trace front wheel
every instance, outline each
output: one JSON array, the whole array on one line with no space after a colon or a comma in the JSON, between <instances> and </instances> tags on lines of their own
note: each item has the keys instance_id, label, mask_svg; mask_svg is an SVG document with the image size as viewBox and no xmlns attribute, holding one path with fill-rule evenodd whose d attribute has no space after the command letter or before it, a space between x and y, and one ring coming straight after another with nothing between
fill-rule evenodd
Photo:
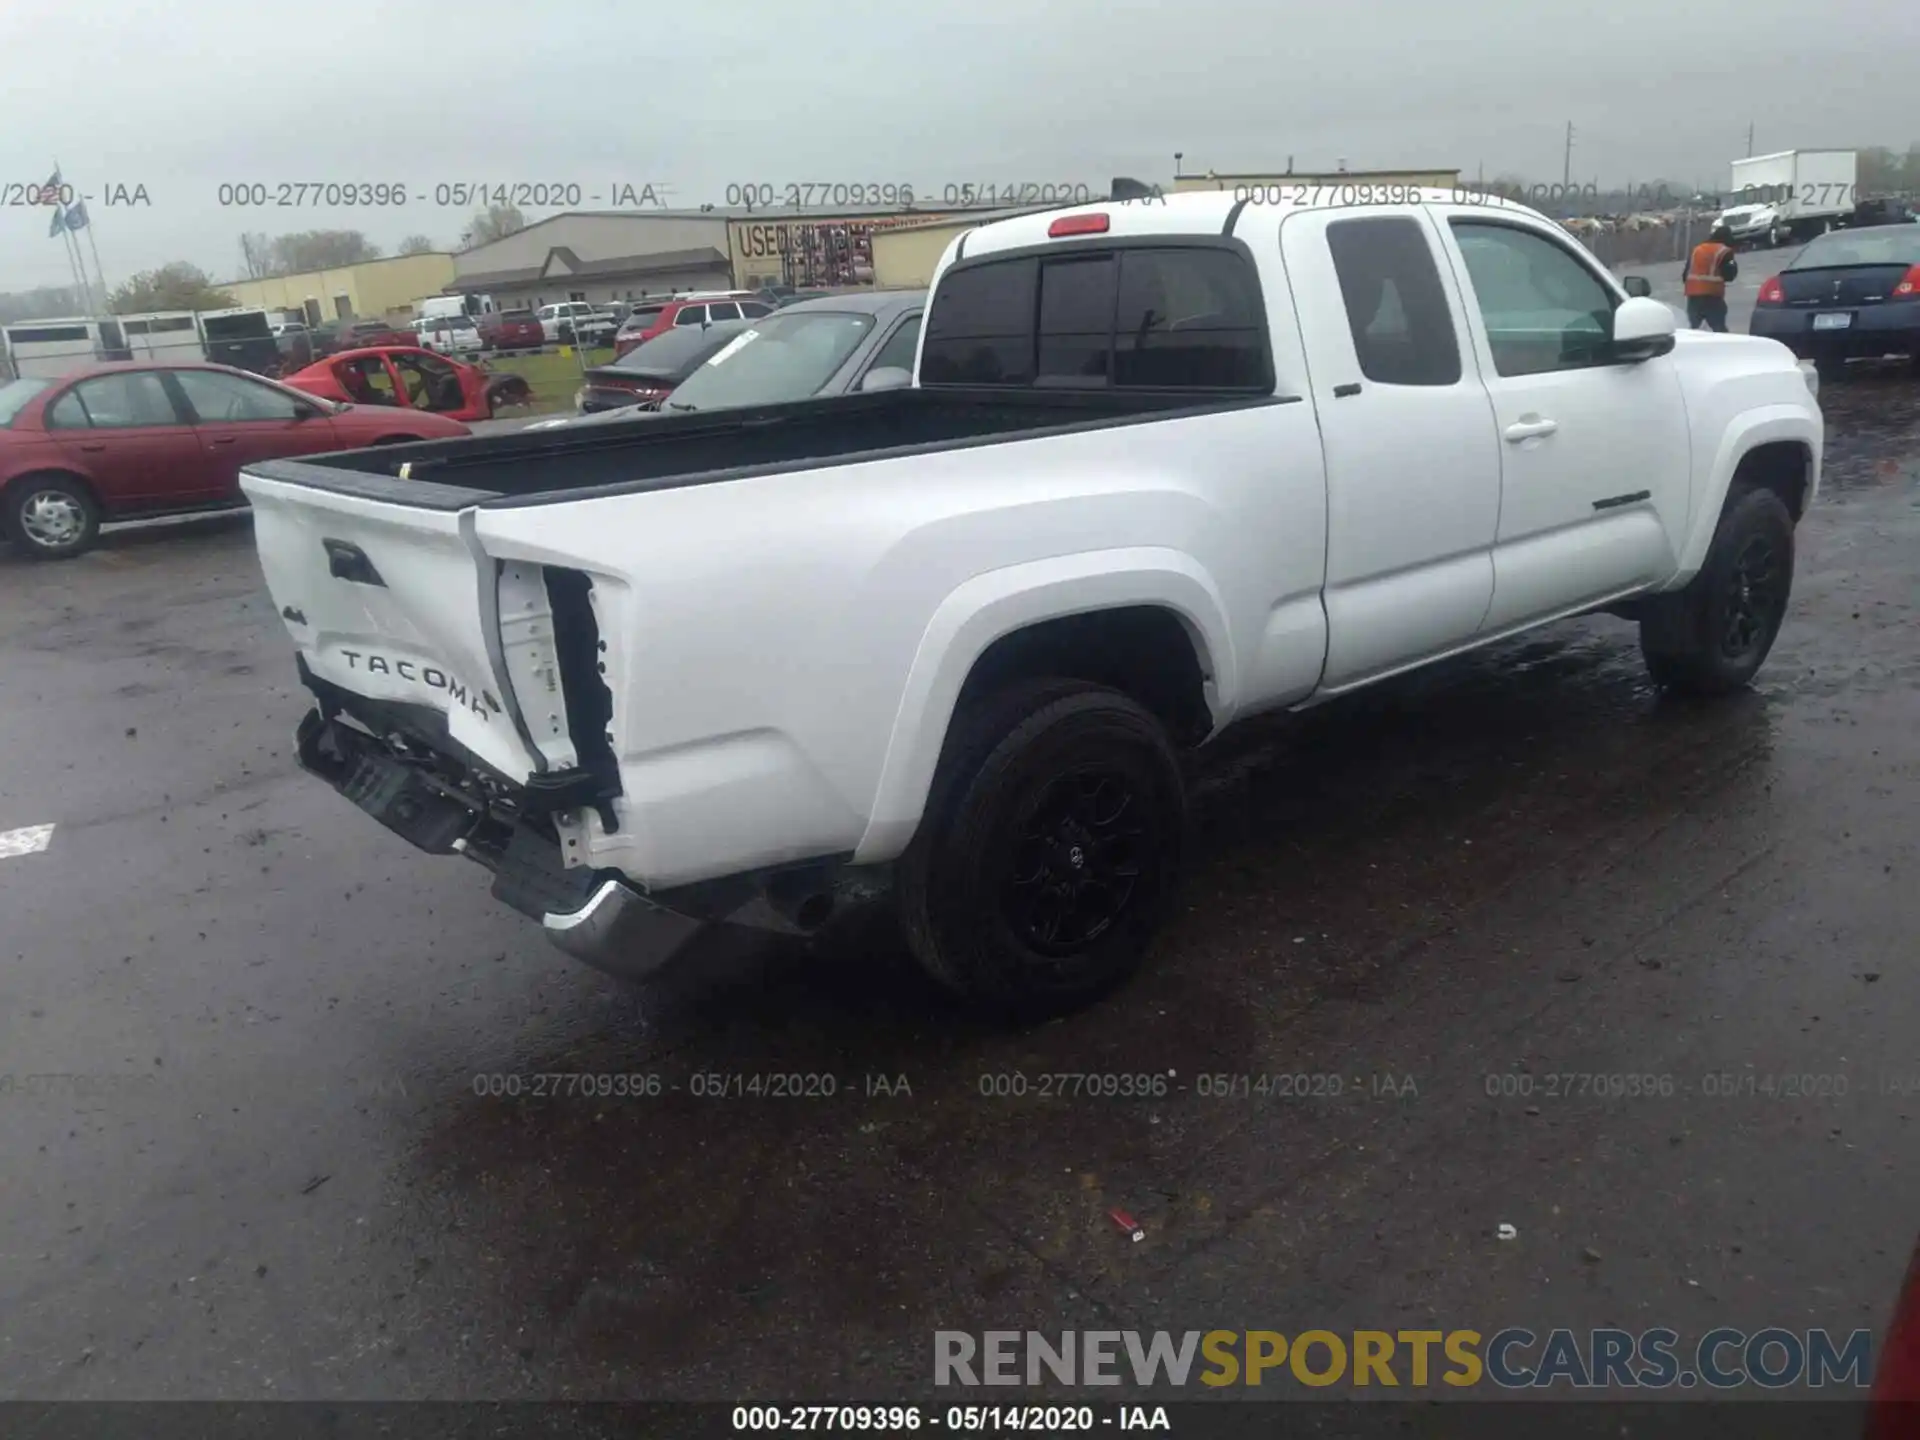
<instances>
[{"instance_id":1,"label":"front wheel","mask_svg":"<svg viewBox=\"0 0 1920 1440\"><path fill-rule=\"evenodd\" d=\"M1794 558L1794 523L1779 495L1770 490L1749 489L1734 500L1723 515L1701 571L1683 591L1657 599L1641 620L1640 645L1653 680L1663 689L1699 696L1723 695L1747 685L1767 657L1783 620L1791 590Z\"/></svg>"},{"instance_id":2,"label":"front wheel","mask_svg":"<svg viewBox=\"0 0 1920 1440\"><path fill-rule=\"evenodd\" d=\"M1136 702L1115 691L1077 681L1029 680L965 705L955 717L918 834L900 864L899 904L915 957L937 981L979 1007L1017 1021L1047 1018L1082 1007L1122 983L1141 962L1176 883L1185 829L1185 793L1179 762L1160 723Z\"/></svg>"},{"instance_id":3,"label":"front wheel","mask_svg":"<svg viewBox=\"0 0 1920 1440\"><path fill-rule=\"evenodd\" d=\"M99 532L100 512L98 504L83 484L62 475L21 478L7 491L0 515L6 535L26 554L36 559L64 559L76 557L92 546Z\"/></svg>"}]
</instances>

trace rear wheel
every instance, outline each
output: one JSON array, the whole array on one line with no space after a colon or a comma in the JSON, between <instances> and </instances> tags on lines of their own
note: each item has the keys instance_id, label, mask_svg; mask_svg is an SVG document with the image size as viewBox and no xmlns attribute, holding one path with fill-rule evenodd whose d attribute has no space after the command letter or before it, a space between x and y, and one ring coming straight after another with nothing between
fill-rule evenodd
<instances>
[{"instance_id":1,"label":"rear wheel","mask_svg":"<svg viewBox=\"0 0 1920 1440\"><path fill-rule=\"evenodd\" d=\"M1009 1019L1039 1019L1080 1008L1120 984L1137 968L1157 928L1176 881L1185 827L1185 795L1178 760L1159 721L1119 692L1075 681L1025 681L966 705L955 718L918 835L901 863L899 901L911 948L932 977L970 1002Z\"/></svg>"},{"instance_id":2,"label":"rear wheel","mask_svg":"<svg viewBox=\"0 0 1920 1440\"><path fill-rule=\"evenodd\" d=\"M1641 620L1641 648L1653 680L1662 688L1693 695L1722 695L1747 685L1768 655L1783 620L1791 590L1794 554L1794 525L1785 505L1774 491L1750 488L1731 502L1722 517L1702 570L1683 591L1659 598Z\"/></svg>"},{"instance_id":3,"label":"rear wheel","mask_svg":"<svg viewBox=\"0 0 1920 1440\"><path fill-rule=\"evenodd\" d=\"M87 488L75 479L62 475L25 476L8 488L0 515L7 537L28 556L41 559L70 559L90 549L97 537L100 523L100 508Z\"/></svg>"}]
</instances>

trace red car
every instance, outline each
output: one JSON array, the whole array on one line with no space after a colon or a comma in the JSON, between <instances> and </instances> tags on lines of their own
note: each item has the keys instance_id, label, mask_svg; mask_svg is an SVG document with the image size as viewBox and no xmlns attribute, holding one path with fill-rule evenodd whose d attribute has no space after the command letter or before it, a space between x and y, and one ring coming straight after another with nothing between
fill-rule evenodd
<instances>
[{"instance_id":1,"label":"red car","mask_svg":"<svg viewBox=\"0 0 1920 1440\"><path fill-rule=\"evenodd\" d=\"M524 350L540 350L546 343L542 326L531 309L492 312L475 317L475 323L485 347L495 351Z\"/></svg>"},{"instance_id":2,"label":"red car","mask_svg":"<svg viewBox=\"0 0 1920 1440\"><path fill-rule=\"evenodd\" d=\"M528 404L533 396L526 378L453 360L417 346L393 346L341 352L285 377L285 383L307 393L340 403L403 408L441 415L464 423L492 419L496 407Z\"/></svg>"},{"instance_id":3,"label":"red car","mask_svg":"<svg viewBox=\"0 0 1920 1440\"><path fill-rule=\"evenodd\" d=\"M1867 1440L1907 1440L1920 1432L1920 1244L1917 1244L1890 1322L1882 1338L1871 1395Z\"/></svg>"},{"instance_id":4,"label":"red car","mask_svg":"<svg viewBox=\"0 0 1920 1440\"><path fill-rule=\"evenodd\" d=\"M764 317L775 309L755 292L704 292L662 300L635 301L632 310L614 336L616 362L641 344L677 327L693 327Z\"/></svg>"},{"instance_id":5,"label":"red car","mask_svg":"<svg viewBox=\"0 0 1920 1440\"><path fill-rule=\"evenodd\" d=\"M466 426L436 414L336 405L239 370L202 363L117 362L90 366L57 379L24 378L0 385L0 528L17 549L37 558L69 558L91 547L102 521L232 507L245 502L238 483L241 466L262 460L469 434Z\"/></svg>"}]
</instances>

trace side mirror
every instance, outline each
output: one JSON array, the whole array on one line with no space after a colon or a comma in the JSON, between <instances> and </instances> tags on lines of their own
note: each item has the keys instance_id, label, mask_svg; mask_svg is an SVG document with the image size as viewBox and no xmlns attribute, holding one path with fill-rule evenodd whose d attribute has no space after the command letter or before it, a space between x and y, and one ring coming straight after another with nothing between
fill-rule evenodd
<instances>
[{"instance_id":1,"label":"side mirror","mask_svg":"<svg viewBox=\"0 0 1920 1440\"><path fill-rule=\"evenodd\" d=\"M1614 311L1612 340L1610 350L1612 360L1617 363L1638 363L1668 353L1674 348L1677 323L1673 310L1662 302L1645 297L1634 297L1624 302Z\"/></svg>"},{"instance_id":2,"label":"side mirror","mask_svg":"<svg viewBox=\"0 0 1920 1440\"><path fill-rule=\"evenodd\" d=\"M875 368L867 372L860 382L858 388L861 392L876 392L910 387L912 383L912 373L903 367L888 366Z\"/></svg>"},{"instance_id":3,"label":"side mirror","mask_svg":"<svg viewBox=\"0 0 1920 1440\"><path fill-rule=\"evenodd\" d=\"M1652 288L1650 282L1644 277L1635 275L1625 277L1623 281L1623 287L1631 298L1651 298Z\"/></svg>"}]
</instances>

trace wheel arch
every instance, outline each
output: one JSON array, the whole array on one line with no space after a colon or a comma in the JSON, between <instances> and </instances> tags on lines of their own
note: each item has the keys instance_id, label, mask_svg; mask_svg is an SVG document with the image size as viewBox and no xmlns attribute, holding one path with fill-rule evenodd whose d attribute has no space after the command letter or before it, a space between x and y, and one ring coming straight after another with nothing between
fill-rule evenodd
<instances>
[{"instance_id":1,"label":"wheel arch","mask_svg":"<svg viewBox=\"0 0 1920 1440\"><path fill-rule=\"evenodd\" d=\"M924 630L893 722L866 830L854 853L860 864L892 859L905 849L918 825L955 714L964 698L1015 679L1054 675L1108 685L1138 700L1181 739L1197 742L1232 712L1237 696L1237 666L1223 601L1211 578L1192 556L1168 548L1088 553L1017 566L976 577L949 594Z\"/></svg>"},{"instance_id":2,"label":"wheel arch","mask_svg":"<svg viewBox=\"0 0 1920 1440\"><path fill-rule=\"evenodd\" d=\"M1776 405L1739 415L1723 438L1711 470L1712 482L1695 510L1687 542L1671 589L1689 582L1703 564L1722 516L1737 496L1752 488L1767 488L1779 494L1796 525L1816 498L1823 439L1819 423L1796 406Z\"/></svg>"}]
</instances>

